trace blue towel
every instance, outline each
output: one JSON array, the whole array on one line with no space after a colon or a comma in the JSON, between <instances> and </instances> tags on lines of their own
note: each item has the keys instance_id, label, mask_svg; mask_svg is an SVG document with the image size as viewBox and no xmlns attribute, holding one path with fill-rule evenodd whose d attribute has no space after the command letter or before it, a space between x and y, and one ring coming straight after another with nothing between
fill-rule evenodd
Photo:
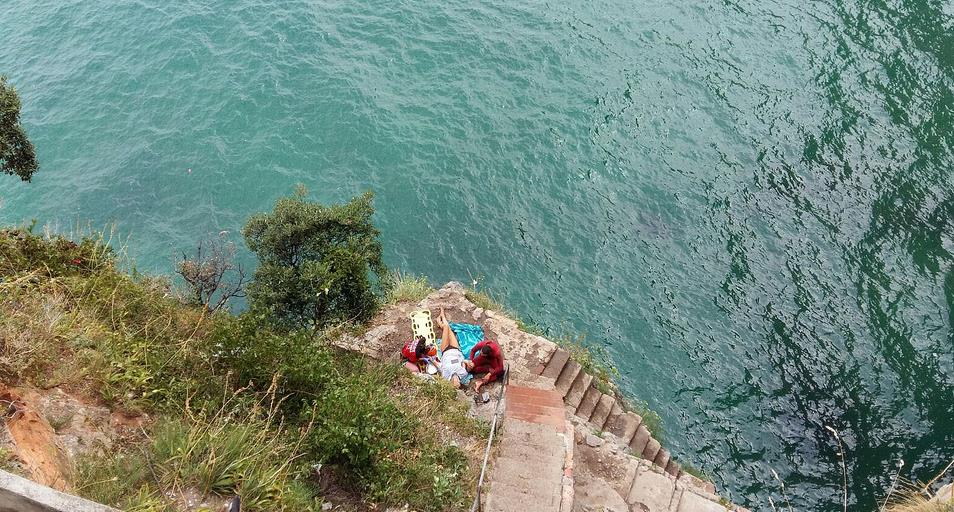
<instances>
[{"instance_id":1,"label":"blue towel","mask_svg":"<svg viewBox=\"0 0 954 512\"><path fill-rule=\"evenodd\" d=\"M480 326L471 324L455 323L450 323L450 327L457 337L462 352L465 358L469 358L471 349L480 342L484 340L484 332Z\"/></svg>"}]
</instances>

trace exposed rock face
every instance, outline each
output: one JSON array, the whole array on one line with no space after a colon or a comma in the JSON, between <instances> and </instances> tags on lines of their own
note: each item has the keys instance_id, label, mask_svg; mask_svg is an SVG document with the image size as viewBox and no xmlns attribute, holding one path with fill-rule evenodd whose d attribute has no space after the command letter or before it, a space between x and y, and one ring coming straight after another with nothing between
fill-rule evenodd
<instances>
[{"instance_id":1,"label":"exposed rock face","mask_svg":"<svg viewBox=\"0 0 954 512\"><path fill-rule=\"evenodd\" d=\"M62 491L67 489L69 464L61 444L57 438L53 428L37 410L35 406L25 401L19 393L12 389L7 389L0 392L0 400L10 404L5 419L6 426L17 455L33 480L43 485Z\"/></svg>"}]
</instances>

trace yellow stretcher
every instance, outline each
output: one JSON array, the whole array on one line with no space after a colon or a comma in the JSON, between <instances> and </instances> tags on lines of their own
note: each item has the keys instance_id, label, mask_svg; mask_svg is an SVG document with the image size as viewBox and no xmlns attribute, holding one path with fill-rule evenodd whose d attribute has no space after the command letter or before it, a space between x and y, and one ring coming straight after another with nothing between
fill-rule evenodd
<instances>
[{"instance_id":1,"label":"yellow stretcher","mask_svg":"<svg viewBox=\"0 0 954 512\"><path fill-rule=\"evenodd\" d=\"M413 312L409 315L411 322L413 334L415 338L418 336L423 336L429 345L435 345L435 337L430 310L419 310Z\"/></svg>"}]
</instances>

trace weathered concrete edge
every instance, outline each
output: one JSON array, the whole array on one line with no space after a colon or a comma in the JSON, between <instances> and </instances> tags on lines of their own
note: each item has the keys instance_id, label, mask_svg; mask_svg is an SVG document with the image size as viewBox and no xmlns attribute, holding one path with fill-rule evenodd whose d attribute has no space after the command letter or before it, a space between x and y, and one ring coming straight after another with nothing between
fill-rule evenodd
<instances>
[{"instance_id":1,"label":"weathered concrete edge","mask_svg":"<svg viewBox=\"0 0 954 512\"><path fill-rule=\"evenodd\" d=\"M562 480L561 499L560 512L572 512L574 501L574 480L573 469L574 463L573 458L574 450L575 428L569 418L566 422L566 427L563 435L565 446L564 470Z\"/></svg>"},{"instance_id":2,"label":"weathered concrete edge","mask_svg":"<svg viewBox=\"0 0 954 512\"><path fill-rule=\"evenodd\" d=\"M120 512L110 507L52 489L27 479L4 471L0 471L0 512Z\"/></svg>"}]
</instances>

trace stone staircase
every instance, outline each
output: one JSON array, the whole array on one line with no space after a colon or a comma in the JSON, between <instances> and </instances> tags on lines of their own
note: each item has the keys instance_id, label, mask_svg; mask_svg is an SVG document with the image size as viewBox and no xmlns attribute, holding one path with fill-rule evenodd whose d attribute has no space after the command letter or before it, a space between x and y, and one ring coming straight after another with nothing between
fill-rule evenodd
<instances>
[{"instance_id":1,"label":"stone staircase","mask_svg":"<svg viewBox=\"0 0 954 512\"><path fill-rule=\"evenodd\" d=\"M513 511L540 512L570 511L571 501L564 505L565 483L572 489L572 483L565 480L565 468L568 463L568 454L572 457L572 427L568 424L562 398L555 390L512 385L507 387L505 416L497 456L489 475L490 486L482 510L486 512L509 512Z\"/></svg>"},{"instance_id":2,"label":"stone staircase","mask_svg":"<svg viewBox=\"0 0 954 512\"><path fill-rule=\"evenodd\" d=\"M584 371L579 363L573 360L566 350L558 348L553 353L546 365L539 369L542 377L553 380L555 391L562 396L567 410L598 431L605 431L613 434L634 454L657 466L663 471L677 478L682 474L681 467L651 434L638 414L626 410L616 396L602 393L595 384L595 378ZM703 489L714 494L714 486L709 482L710 489Z\"/></svg>"}]
</instances>

